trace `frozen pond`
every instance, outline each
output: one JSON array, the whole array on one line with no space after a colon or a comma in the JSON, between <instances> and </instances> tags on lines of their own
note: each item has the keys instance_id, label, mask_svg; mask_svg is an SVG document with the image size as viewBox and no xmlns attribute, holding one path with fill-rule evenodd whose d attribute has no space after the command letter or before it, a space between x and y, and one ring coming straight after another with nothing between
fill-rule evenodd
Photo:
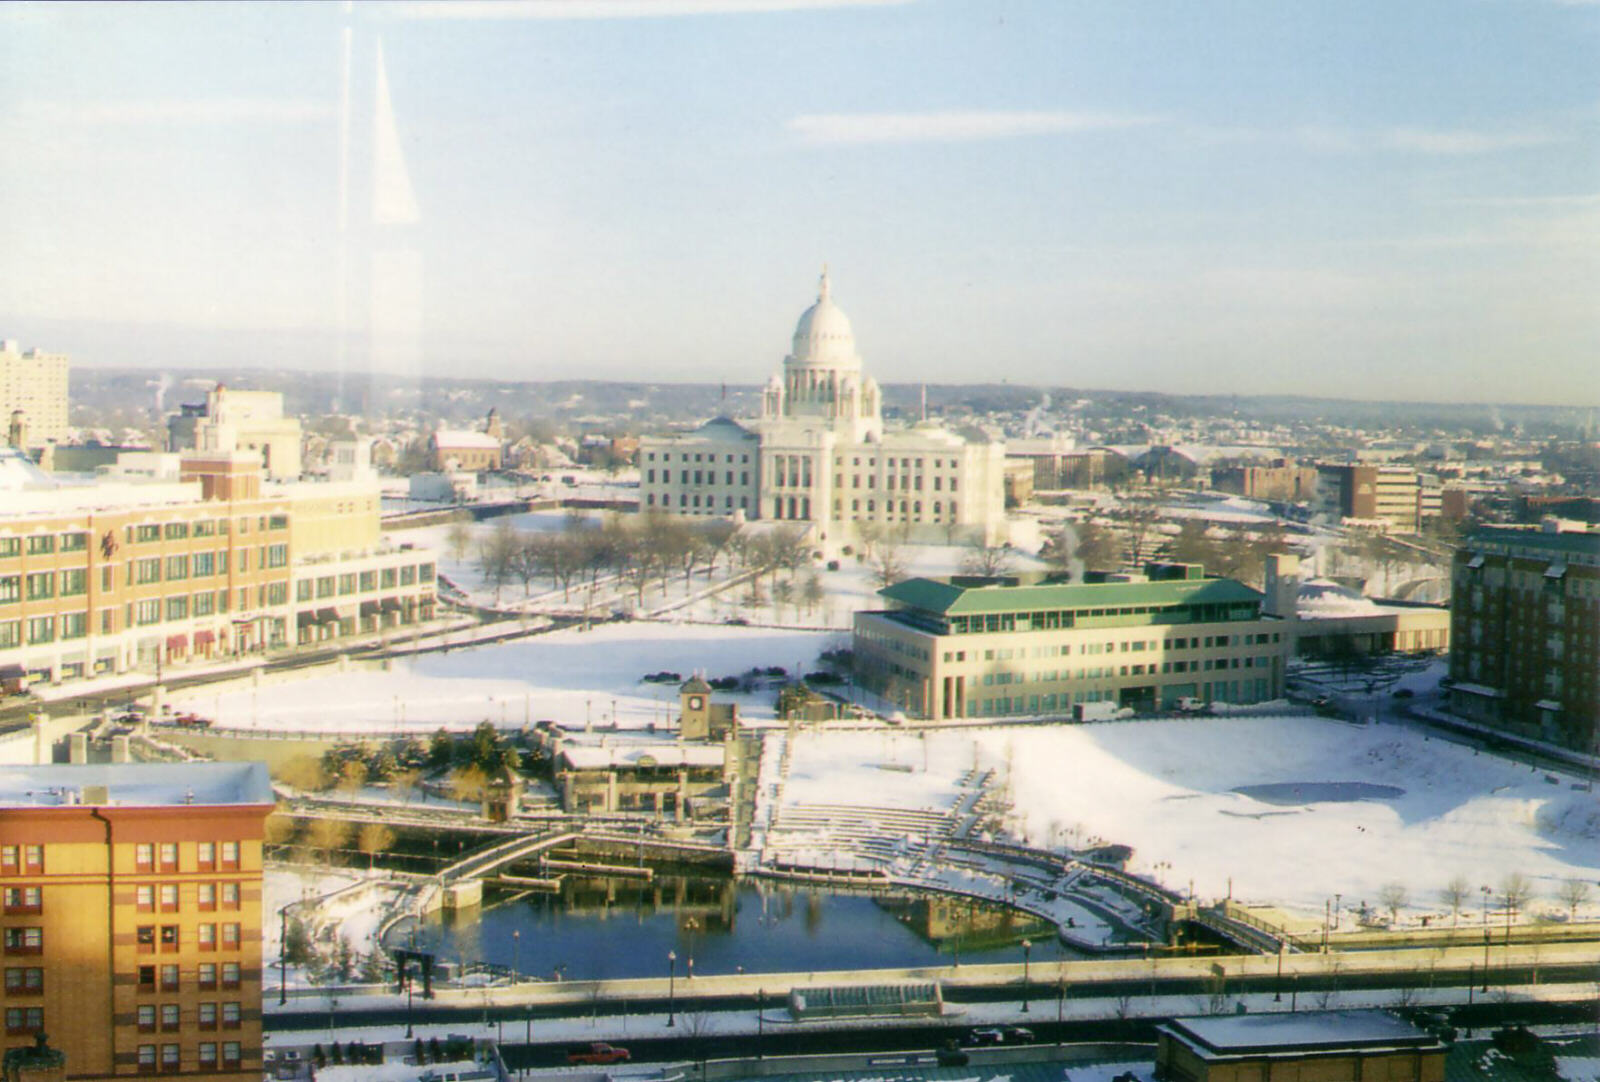
<instances>
[{"instance_id":1,"label":"frozen pond","mask_svg":"<svg viewBox=\"0 0 1600 1082\"><path fill-rule=\"evenodd\" d=\"M1395 786L1362 782L1284 782L1235 787L1232 791L1262 802L1282 806L1296 806L1315 803L1337 803L1367 800L1395 800L1405 795L1406 790Z\"/></svg>"}]
</instances>

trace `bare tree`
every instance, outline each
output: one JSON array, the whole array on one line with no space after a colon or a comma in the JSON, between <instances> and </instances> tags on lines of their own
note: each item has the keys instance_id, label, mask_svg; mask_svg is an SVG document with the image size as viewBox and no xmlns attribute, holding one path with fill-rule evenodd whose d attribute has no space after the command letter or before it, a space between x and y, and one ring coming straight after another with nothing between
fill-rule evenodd
<instances>
[{"instance_id":1,"label":"bare tree","mask_svg":"<svg viewBox=\"0 0 1600 1082\"><path fill-rule=\"evenodd\" d=\"M993 545L985 543L980 539L974 541L963 558L961 567L964 574L986 578L1002 577L1011 570L1015 561L1015 553L1009 544Z\"/></svg>"},{"instance_id":2,"label":"bare tree","mask_svg":"<svg viewBox=\"0 0 1600 1082\"><path fill-rule=\"evenodd\" d=\"M351 831L350 825L345 821L329 818L319 818L314 820L308 833L307 841L312 848L320 853L327 862L331 863L335 852L346 847Z\"/></svg>"},{"instance_id":3,"label":"bare tree","mask_svg":"<svg viewBox=\"0 0 1600 1082\"><path fill-rule=\"evenodd\" d=\"M519 546L515 530L508 521L501 520L490 534L479 546L479 570L486 584L491 585L495 592L495 603L499 604L503 587L513 574L512 566Z\"/></svg>"},{"instance_id":4,"label":"bare tree","mask_svg":"<svg viewBox=\"0 0 1600 1082\"><path fill-rule=\"evenodd\" d=\"M1134 508L1126 512L1124 518L1125 527L1128 537L1129 562L1136 567L1142 564L1147 557L1154 553L1154 541L1157 536L1157 512L1150 508Z\"/></svg>"},{"instance_id":5,"label":"bare tree","mask_svg":"<svg viewBox=\"0 0 1600 1082\"><path fill-rule=\"evenodd\" d=\"M1568 878L1563 881L1558 889L1558 898L1568 908L1569 920L1574 919L1577 908L1587 902L1591 895L1591 887L1587 881L1576 878Z\"/></svg>"},{"instance_id":6,"label":"bare tree","mask_svg":"<svg viewBox=\"0 0 1600 1082\"><path fill-rule=\"evenodd\" d=\"M397 838L395 831L384 824L372 823L362 827L357 838L358 849L369 857L369 871L374 867L376 857L392 848Z\"/></svg>"},{"instance_id":7,"label":"bare tree","mask_svg":"<svg viewBox=\"0 0 1600 1082\"><path fill-rule=\"evenodd\" d=\"M1500 884L1499 891L1503 904L1513 917L1533 899L1534 895L1533 885L1527 876L1519 872L1510 872L1503 877Z\"/></svg>"},{"instance_id":8,"label":"bare tree","mask_svg":"<svg viewBox=\"0 0 1600 1082\"><path fill-rule=\"evenodd\" d=\"M471 542L472 532L469 524L464 521L458 520L451 523L446 532L445 539L447 550L451 555L453 560L459 563L464 557Z\"/></svg>"},{"instance_id":9,"label":"bare tree","mask_svg":"<svg viewBox=\"0 0 1600 1082\"><path fill-rule=\"evenodd\" d=\"M718 519L705 522L696 529L707 548L706 563L706 570L708 578L714 573L717 559L729 551L730 545L739 528L734 523L727 520Z\"/></svg>"},{"instance_id":10,"label":"bare tree","mask_svg":"<svg viewBox=\"0 0 1600 1082\"><path fill-rule=\"evenodd\" d=\"M820 578L816 573L809 573L803 582L801 595L808 615L824 600L825 591Z\"/></svg>"},{"instance_id":11,"label":"bare tree","mask_svg":"<svg viewBox=\"0 0 1600 1082\"><path fill-rule=\"evenodd\" d=\"M1441 898L1451 907L1453 922L1453 927L1458 926L1460 912L1469 897L1472 889L1470 884L1464 876L1457 874L1440 890Z\"/></svg>"},{"instance_id":12,"label":"bare tree","mask_svg":"<svg viewBox=\"0 0 1600 1082\"><path fill-rule=\"evenodd\" d=\"M880 587L886 587L906 577L907 563L901 542L894 535L885 535L878 540L870 558L875 580Z\"/></svg>"},{"instance_id":13,"label":"bare tree","mask_svg":"<svg viewBox=\"0 0 1600 1082\"><path fill-rule=\"evenodd\" d=\"M412 768L398 771L391 778L391 786L393 791L400 796L403 804L407 806L421 778L421 773L419 769Z\"/></svg>"},{"instance_id":14,"label":"bare tree","mask_svg":"<svg viewBox=\"0 0 1600 1082\"><path fill-rule=\"evenodd\" d=\"M1389 911L1391 924L1398 924L1398 915L1399 909L1405 906L1408 900L1408 889L1400 882L1390 882L1382 885L1379 890L1378 897L1381 905Z\"/></svg>"},{"instance_id":15,"label":"bare tree","mask_svg":"<svg viewBox=\"0 0 1600 1082\"><path fill-rule=\"evenodd\" d=\"M357 793L366 783L368 776L368 766L361 758L351 758L342 765L338 782L338 788L346 794L348 799L353 803Z\"/></svg>"}]
</instances>

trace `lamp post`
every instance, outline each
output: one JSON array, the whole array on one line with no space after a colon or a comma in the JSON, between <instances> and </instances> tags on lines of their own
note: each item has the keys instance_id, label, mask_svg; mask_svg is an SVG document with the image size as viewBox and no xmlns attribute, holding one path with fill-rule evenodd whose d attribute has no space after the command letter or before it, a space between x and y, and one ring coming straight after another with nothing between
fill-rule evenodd
<instances>
[{"instance_id":1,"label":"lamp post","mask_svg":"<svg viewBox=\"0 0 1600 1082\"><path fill-rule=\"evenodd\" d=\"M291 902L280 908L280 994L279 1005L283 1007L287 1003L286 988L286 976L287 972L286 957L287 929L287 909L295 903Z\"/></svg>"},{"instance_id":2,"label":"lamp post","mask_svg":"<svg viewBox=\"0 0 1600 1082\"><path fill-rule=\"evenodd\" d=\"M675 1026L675 965L677 957L675 951L669 950L667 957L669 962L669 1016L666 1024L669 1028Z\"/></svg>"},{"instance_id":3,"label":"lamp post","mask_svg":"<svg viewBox=\"0 0 1600 1082\"><path fill-rule=\"evenodd\" d=\"M1483 980L1482 992L1486 994L1489 990L1488 986L1489 968L1489 955L1491 936L1487 926L1484 931L1484 947Z\"/></svg>"},{"instance_id":4,"label":"lamp post","mask_svg":"<svg viewBox=\"0 0 1600 1082\"><path fill-rule=\"evenodd\" d=\"M687 941L686 978L692 980L694 975L694 959L693 954L694 934L699 926L696 918L690 917L685 922L685 928L688 936Z\"/></svg>"},{"instance_id":5,"label":"lamp post","mask_svg":"<svg viewBox=\"0 0 1600 1082\"><path fill-rule=\"evenodd\" d=\"M1275 985L1274 1002L1281 1002L1281 990L1283 959L1285 943L1280 940L1279 949L1277 953L1277 971Z\"/></svg>"},{"instance_id":6,"label":"lamp post","mask_svg":"<svg viewBox=\"0 0 1600 1082\"><path fill-rule=\"evenodd\" d=\"M1030 1008L1028 995L1029 989L1029 961L1032 944L1030 940L1025 938L1021 944L1024 955L1023 998L1021 1013L1028 1013Z\"/></svg>"},{"instance_id":7,"label":"lamp post","mask_svg":"<svg viewBox=\"0 0 1600 1082\"><path fill-rule=\"evenodd\" d=\"M764 1017L764 990L758 989L757 997L758 1001L757 1021L758 1025L758 1036L756 1050L757 1060L763 1059Z\"/></svg>"},{"instance_id":8,"label":"lamp post","mask_svg":"<svg viewBox=\"0 0 1600 1082\"><path fill-rule=\"evenodd\" d=\"M512 978L513 986L520 980L520 929L514 929L512 934L513 942L513 957Z\"/></svg>"}]
</instances>

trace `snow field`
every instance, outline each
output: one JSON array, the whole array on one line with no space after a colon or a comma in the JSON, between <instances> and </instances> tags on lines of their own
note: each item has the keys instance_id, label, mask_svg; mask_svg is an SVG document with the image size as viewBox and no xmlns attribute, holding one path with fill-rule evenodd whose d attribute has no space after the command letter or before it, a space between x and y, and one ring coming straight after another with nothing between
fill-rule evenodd
<instances>
[{"instance_id":1,"label":"snow field","mask_svg":"<svg viewBox=\"0 0 1600 1082\"><path fill-rule=\"evenodd\" d=\"M1600 880L1600 803L1594 794L1572 789L1569 776L1546 782L1545 772L1393 725L1361 727L1314 717L1251 717L949 730L921 734L806 733L793 741L784 802L916 808L949 806L958 777L974 766L995 768L1014 796L1014 830L1035 846L1059 847L1098 839L1135 847L1130 869L1176 886L1192 879L1199 898L1235 897L1321 918L1325 902L1340 894L1344 910L1379 906L1380 889L1394 882L1406 888L1401 923L1451 914L1440 892L1457 875L1472 884L1465 914L1477 915L1481 884L1495 890L1510 872L1530 878L1536 898L1526 911L1566 917L1556 893L1565 879ZM1231 791L1244 785L1361 781L1404 790L1395 799L1291 804L1265 802ZM1600 914L1600 888L1579 913ZM910 774L876 769L884 761L911 766Z\"/></svg>"}]
</instances>

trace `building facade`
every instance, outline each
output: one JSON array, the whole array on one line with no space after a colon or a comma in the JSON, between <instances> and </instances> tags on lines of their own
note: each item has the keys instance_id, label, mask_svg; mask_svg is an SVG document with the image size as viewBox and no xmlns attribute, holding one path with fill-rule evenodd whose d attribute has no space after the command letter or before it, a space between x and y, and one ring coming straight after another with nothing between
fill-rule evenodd
<instances>
[{"instance_id":1,"label":"building facade","mask_svg":"<svg viewBox=\"0 0 1600 1082\"><path fill-rule=\"evenodd\" d=\"M11 769L0 792L0 947L4 955L5 1047L31 1046L37 1033L48 1033L52 1045L67 1052L70 1077L88 1080L167 1072L224 1080L261 1078L262 897L262 832L275 800L262 764L186 763L106 766L37 766Z\"/></svg>"},{"instance_id":2,"label":"building facade","mask_svg":"<svg viewBox=\"0 0 1600 1082\"><path fill-rule=\"evenodd\" d=\"M1180 699L1248 703L1280 696L1286 640L1283 621L1262 614L1262 594L1230 579L1208 578L1194 565L1150 565L1143 574L1097 577L1098 581L1070 582L1042 575L999 578L910 579L878 591L893 607L855 615L853 645L857 681L916 716L935 719L1063 714L1082 704L1107 703L1143 710L1176 708Z\"/></svg>"},{"instance_id":3,"label":"building facade","mask_svg":"<svg viewBox=\"0 0 1600 1082\"><path fill-rule=\"evenodd\" d=\"M293 481L302 474L302 430L298 418L284 415L282 394L277 392L233 390L220 383L208 395L204 405L185 405L168 420L168 451L197 451L209 453L238 451L250 454L258 461L266 477L278 481Z\"/></svg>"},{"instance_id":4,"label":"building facade","mask_svg":"<svg viewBox=\"0 0 1600 1082\"><path fill-rule=\"evenodd\" d=\"M863 371L849 320L833 301L828 276L824 272L817 302L800 316L788 357L763 391L761 417L745 425L721 417L693 432L646 437L640 441L641 507L674 513L791 521L812 526L823 543L846 543L865 531L897 529L913 540L996 542L1004 533L1004 447L979 431L957 431L927 420L902 429L885 429L879 384Z\"/></svg>"},{"instance_id":5,"label":"building facade","mask_svg":"<svg viewBox=\"0 0 1600 1082\"><path fill-rule=\"evenodd\" d=\"M0 670L46 682L140 669L158 675L169 666L319 642L334 637L432 618L435 595L435 558L428 551L389 544L382 537L375 483L262 484L259 461L251 451L185 455L178 480L116 481L66 486L38 470L15 451L0 452Z\"/></svg>"},{"instance_id":6,"label":"building facade","mask_svg":"<svg viewBox=\"0 0 1600 1082\"><path fill-rule=\"evenodd\" d=\"M1158 1026L1155 1077L1163 1082L1331 1082L1444 1082L1447 1050L1438 1038L1387 1012L1375 1010L1319 1011L1177 1018Z\"/></svg>"},{"instance_id":7,"label":"building facade","mask_svg":"<svg viewBox=\"0 0 1600 1082\"><path fill-rule=\"evenodd\" d=\"M1600 739L1600 531L1563 531L1554 523L1544 527L1498 527L1476 531L1458 549L1452 566L1453 600L1450 703L1453 713L1525 737L1593 753Z\"/></svg>"},{"instance_id":8,"label":"building facade","mask_svg":"<svg viewBox=\"0 0 1600 1082\"><path fill-rule=\"evenodd\" d=\"M15 340L0 341L0 422L9 425L15 413L21 411L28 449L44 446L48 442L65 442L70 434L68 411L69 361L66 355L45 353L36 348L23 351Z\"/></svg>"},{"instance_id":9,"label":"building facade","mask_svg":"<svg viewBox=\"0 0 1600 1082\"><path fill-rule=\"evenodd\" d=\"M1416 532L1421 526L1425 510L1431 518L1440 514L1441 489L1435 478L1430 485L1412 467L1400 465L1319 464L1316 468L1316 489L1312 512L1334 522L1347 519L1378 524L1404 532Z\"/></svg>"}]
</instances>

